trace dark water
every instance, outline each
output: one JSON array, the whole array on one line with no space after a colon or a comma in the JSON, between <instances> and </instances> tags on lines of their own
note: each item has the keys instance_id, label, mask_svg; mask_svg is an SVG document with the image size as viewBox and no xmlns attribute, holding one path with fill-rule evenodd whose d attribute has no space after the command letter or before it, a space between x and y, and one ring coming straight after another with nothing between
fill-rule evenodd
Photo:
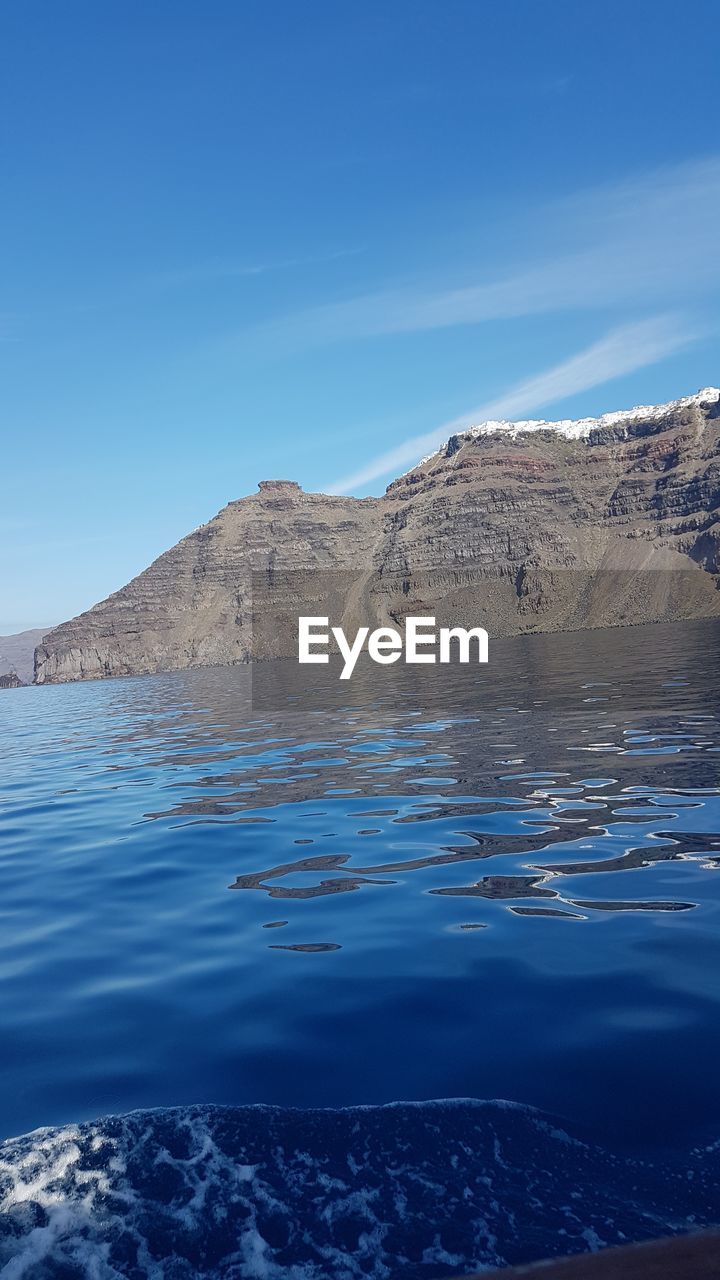
<instances>
[{"instance_id":1,"label":"dark water","mask_svg":"<svg viewBox=\"0 0 720 1280\"><path fill-rule=\"evenodd\" d=\"M574 1140L539 1113L507 1104L457 1101L329 1110L202 1107L146 1111L57 1130L45 1130L0 1145L0 1268L4 1280L226 1280L426 1280L545 1257L587 1252L627 1241L681 1233L717 1221L720 1143L687 1152L683 1158L649 1162L617 1156Z\"/></svg>"},{"instance_id":2,"label":"dark water","mask_svg":"<svg viewBox=\"0 0 720 1280\"><path fill-rule=\"evenodd\" d=\"M328 1106L447 1097L502 1097L547 1109L582 1127L595 1140L644 1150L681 1147L720 1123L720 767L718 625L696 624L495 643L489 667L434 686L432 697L395 668L353 680L334 707L307 694L299 711L261 713L249 700L249 672L240 668L4 692L0 698L3 762L0 789L0 1135L147 1106L201 1102Z\"/></svg>"},{"instance_id":3,"label":"dark water","mask_svg":"<svg viewBox=\"0 0 720 1280\"><path fill-rule=\"evenodd\" d=\"M346 686L306 687L283 705L283 669L262 667L251 701L250 672L237 668L1 693L0 870L0 1137L48 1124L66 1127L0 1146L0 1266L6 1277L231 1277L438 1276L480 1265L576 1250L720 1219L716 1141L720 1132L720 840L719 627L695 624L494 643L489 667L420 681L417 672L365 669ZM292 1113L247 1109L246 1104L333 1108L437 1098L505 1098L548 1114L478 1104ZM108 1112L122 1118L76 1127Z\"/></svg>"}]
</instances>

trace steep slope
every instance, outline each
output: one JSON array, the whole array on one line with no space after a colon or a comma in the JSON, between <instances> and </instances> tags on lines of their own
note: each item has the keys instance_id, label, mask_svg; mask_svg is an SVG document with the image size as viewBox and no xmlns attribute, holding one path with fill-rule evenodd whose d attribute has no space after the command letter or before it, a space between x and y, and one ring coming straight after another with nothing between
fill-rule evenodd
<instances>
[{"instance_id":1,"label":"steep slope","mask_svg":"<svg viewBox=\"0 0 720 1280\"><path fill-rule=\"evenodd\" d=\"M458 620L482 598L484 615L496 631L542 630L701 615L719 608L715 576L720 570L720 391L710 388L684 400L573 423L488 423L453 437L441 449L389 486L386 498L396 503L394 525L383 554L385 577L404 582L405 596L445 602Z\"/></svg>"},{"instance_id":2,"label":"steep slope","mask_svg":"<svg viewBox=\"0 0 720 1280\"><path fill-rule=\"evenodd\" d=\"M36 682L43 683L237 662L248 659L251 649L251 571L313 570L350 568L366 562L377 536L376 499L360 500L305 493L292 481L263 481L257 494L229 504L212 520L190 533L127 585L85 613L53 630L36 652Z\"/></svg>"},{"instance_id":3,"label":"steep slope","mask_svg":"<svg viewBox=\"0 0 720 1280\"><path fill-rule=\"evenodd\" d=\"M360 499L304 493L294 482L263 482L258 493L233 503L154 562L143 574L88 612L52 631L36 651L36 681L42 683L234 662L294 651L291 619L299 613L331 612L346 624L401 619L409 613L433 612L441 622L483 622L494 635L720 614L720 391L711 387L689 398L577 422L485 423L460 434L390 485L382 499Z\"/></svg>"}]
</instances>

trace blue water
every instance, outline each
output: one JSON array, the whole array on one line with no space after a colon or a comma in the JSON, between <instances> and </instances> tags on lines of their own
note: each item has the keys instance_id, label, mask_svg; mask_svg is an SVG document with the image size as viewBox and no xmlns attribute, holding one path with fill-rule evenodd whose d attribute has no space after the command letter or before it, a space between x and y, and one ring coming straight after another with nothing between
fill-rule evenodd
<instances>
[{"instance_id":1,"label":"blue water","mask_svg":"<svg viewBox=\"0 0 720 1280\"><path fill-rule=\"evenodd\" d=\"M615 1155L577 1141L542 1114L508 1104L454 1101L325 1110L203 1106L146 1111L36 1133L0 1144L0 1275L6 1280L302 1280L427 1280L546 1257L588 1252L629 1241L683 1233L717 1222L719 1208L720 1142L686 1152L683 1158L649 1162Z\"/></svg>"},{"instance_id":2,"label":"blue water","mask_svg":"<svg viewBox=\"0 0 720 1280\"><path fill-rule=\"evenodd\" d=\"M642 1156L683 1152L705 1135L720 1134L720 766L718 626L695 624L494 643L490 666L430 695L400 673L361 674L342 699L262 712L252 700L246 667L0 692L0 1063L0 1137L142 1108L209 1103L324 1107L448 1097L505 1098L551 1111L588 1140Z\"/></svg>"}]
</instances>

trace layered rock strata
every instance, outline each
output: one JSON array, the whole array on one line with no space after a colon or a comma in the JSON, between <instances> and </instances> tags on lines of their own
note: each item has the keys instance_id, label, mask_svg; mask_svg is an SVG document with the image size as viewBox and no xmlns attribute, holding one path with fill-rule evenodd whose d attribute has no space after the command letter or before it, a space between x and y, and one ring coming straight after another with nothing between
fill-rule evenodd
<instances>
[{"instance_id":1,"label":"layered rock strata","mask_svg":"<svg viewBox=\"0 0 720 1280\"><path fill-rule=\"evenodd\" d=\"M710 388L686 399L575 422L485 423L457 435L406 474L391 483L382 497L361 499L304 492L292 481L263 481L257 493L232 503L165 553L127 585L85 613L51 631L36 650L35 680L48 683L229 663L293 653L296 638L284 624L290 614L327 612L347 626L401 621L407 614L434 613L440 625L483 624L494 635L584 628L720 615L720 391Z\"/></svg>"}]
</instances>

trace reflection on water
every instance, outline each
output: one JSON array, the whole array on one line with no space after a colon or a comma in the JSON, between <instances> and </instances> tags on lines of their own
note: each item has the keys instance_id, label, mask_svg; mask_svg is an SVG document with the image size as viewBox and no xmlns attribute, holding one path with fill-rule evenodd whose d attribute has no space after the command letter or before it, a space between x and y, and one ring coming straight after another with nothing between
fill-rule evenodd
<instances>
[{"instance_id":1,"label":"reflection on water","mask_svg":"<svg viewBox=\"0 0 720 1280\"><path fill-rule=\"evenodd\" d=\"M659 1142L673 1124L684 1138L720 1109L709 1083L696 1080L720 1050L719 988L720 818L717 623L494 642L489 667L448 673L431 685L409 670L365 668L341 688L327 672L285 711L259 711L246 667L7 692L0 703L5 765L0 783L0 977L0 1051L9 1088L0 1108L0 1133L131 1106L197 1101L333 1104L435 1096L505 1096L573 1115L600 1133ZM657 1133L657 1108L674 1113Z\"/></svg>"}]
</instances>

